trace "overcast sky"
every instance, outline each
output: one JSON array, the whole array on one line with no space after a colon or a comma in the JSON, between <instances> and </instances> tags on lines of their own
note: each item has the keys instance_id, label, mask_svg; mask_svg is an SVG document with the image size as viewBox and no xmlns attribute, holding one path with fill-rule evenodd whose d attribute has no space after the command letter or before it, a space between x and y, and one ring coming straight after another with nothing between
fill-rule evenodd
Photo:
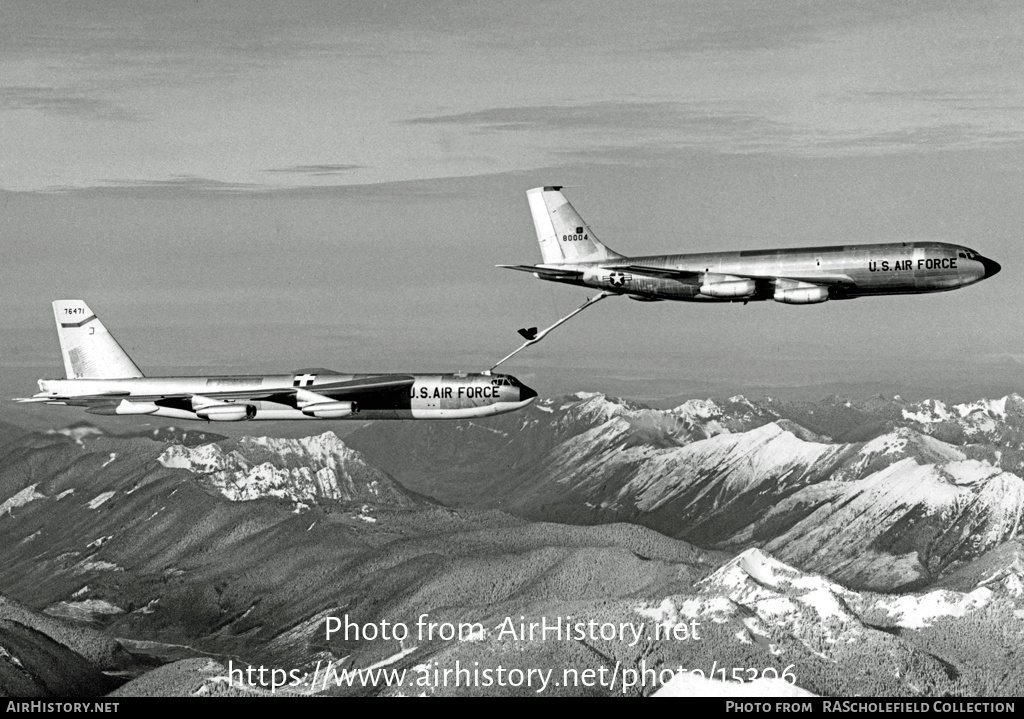
<instances>
[{"instance_id":1,"label":"overcast sky","mask_svg":"<svg viewBox=\"0 0 1024 719\"><path fill-rule=\"evenodd\" d=\"M4 257L0 270L3 391L8 397L34 392L33 378L62 374L49 302L57 298L85 298L145 371L284 371L319 365L346 371L481 370L519 344L516 327L549 324L587 298L583 289L552 285L493 265L540 261L524 193L533 186L557 183L605 243L625 255L928 238L965 244L1002 263L1003 273L975 287L931 296L875 298L805 307L603 301L506 366L543 394L593 388L645 397L689 391L836 385L953 389L966 383L1011 392L1024 363L1024 314L1020 310L1024 174L1024 7L1016 2L426 2L78 2L0 3L0 201Z\"/></svg>"}]
</instances>

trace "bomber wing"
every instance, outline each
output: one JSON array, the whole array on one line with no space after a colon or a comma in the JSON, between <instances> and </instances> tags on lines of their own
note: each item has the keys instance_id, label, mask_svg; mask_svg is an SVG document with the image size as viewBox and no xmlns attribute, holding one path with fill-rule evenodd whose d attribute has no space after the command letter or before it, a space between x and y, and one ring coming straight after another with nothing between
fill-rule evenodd
<instances>
[{"instance_id":1,"label":"bomber wing","mask_svg":"<svg viewBox=\"0 0 1024 719\"><path fill-rule=\"evenodd\" d=\"M401 390L413 385L415 378L410 375L377 375L350 380L297 387L270 389L261 394L234 392L213 393L206 395L220 399L260 399L287 404L294 404L296 397L300 390L311 391L333 400L353 400L368 394Z\"/></svg>"},{"instance_id":2,"label":"bomber wing","mask_svg":"<svg viewBox=\"0 0 1024 719\"><path fill-rule=\"evenodd\" d=\"M369 393L399 390L410 387L415 381L415 377L408 375L375 375L351 380L313 385L304 389L314 389L317 393L337 399Z\"/></svg>"},{"instance_id":3,"label":"bomber wing","mask_svg":"<svg viewBox=\"0 0 1024 719\"><path fill-rule=\"evenodd\" d=\"M130 397L130 392L120 391L88 395L79 397L63 396L50 396L52 395L41 396L37 395L32 397L22 398L14 398L14 401L21 403L39 403L56 404L74 406L89 406L93 404L113 403L117 400L122 399L126 399Z\"/></svg>"}]
</instances>

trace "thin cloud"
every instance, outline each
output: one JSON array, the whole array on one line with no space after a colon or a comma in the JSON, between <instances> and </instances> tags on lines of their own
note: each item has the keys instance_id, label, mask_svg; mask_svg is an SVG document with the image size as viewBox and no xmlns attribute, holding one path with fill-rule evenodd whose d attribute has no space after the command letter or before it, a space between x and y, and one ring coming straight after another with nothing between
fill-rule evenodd
<instances>
[{"instance_id":1,"label":"thin cloud","mask_svg":"<svg viewBox=\"0 0 1024 719\"><path fill-rule=\"evenodd\" d=\"M493 108L481 111L406 120L404 124L440 124L473 125L481 132L552 132L565 134L566 140L562 148L554 150L554 156L576 156L582 153L597 161L603 156L612 161L621 160L620 152L641 152L645 149L712 147L725 151L758 152L790 148L793 144L794 128L748 111L717 110L702 103L690 102L599 102L578 105Z\"/></svg>"},{"instance_id":2,"label":"thin cloud","mask_svg":"<svg viewBox=\"0 0 1024 719\"><path fill-rule=\"evenodd\" d=\"M1002 109L984 97L965 93L892 91L864 93L865 100L889 105L915 103L944 109L950 121L932 125L934 111L915 122L875 118L864 122L864 127L824 128L813 122L789 123L761 113L699 102L602 102L573 105L546 105L530 107L499 107L471 112L412 118L401 122L410 125L450 125L474 127L479 132L535 132L564 133L566 142L554 154L561 157L578 157L582 153L594 161L622 161L645 150L697 148L729 153L779 152L810 156L857 153L898 153L911 150L987 148L1024 141L1024 127L1017 131L996 116Z\"/></svg>"},{"instance_id":3,"label":"thin cloud","mask_svg":"<svg viewBox=\"0 0 1024 719\"><path fill-rule=\"evenodd\" d=\"M320 165L300 165L282 168L274 168L265 170L265 172L276 173L296 174L312 176L325 176L338 175L359 169L364 169L364 166L352 164L322 164Z\"/></svg>"},{"instance_id":4,"label":"thin cloud","mask_svg":"<svg viewBox=\"0 0 1024 719\"><path fill-rule=\"evenodd\" d=\"M137 122L143 120L140 116L117 104L78 92L74 92L48 87L16 87L0 87L0 108L7 110L33 110L60 116L68 116L107 121L122 121Z\"/></svg>"},{"instance_id":5,"label":"thin cloud","mask_svg":"<svg viewBox=\"0 0 1024 719\"><path fill-rule=\"evenodd\" d=\"M106 180L106 184L83 187L69 185L27 192L0 190L0 199L6 194L13 196L28 194L78 194L84 196L154 197L173 197L227 194L236 195L249 193L267 196L297 198L364 198L368 200L419 199L464 199L468 197L486 197L489 190L480 188L486 179L518 178L522 175L522 185L528 182L528 173L489 173L484 175L461 176L431 179L315 186L277 187L259 184L224 182L196 176L181 176L160 180Z\"/></svg>"},{"instance_id":6,"label":"thin cloud","mask_svg":"<svg viewBox=\"0 0 1024 719\"><path fill-rule=\"evenodd\" d=\"M149 196L156 193L166 196L172 196L208 194L236 194L252 192L264 192L268 189L258 184L224 182L196 176L178 176L160 180L106 180L104 184L90 187L60 186L47 191L57 193L73 193L115 196Z\"/></svg>"},{"instance_id":7,"label":"thin cloud","mask_svg":"<svg viewBox=\"0 0 1024 719\"><path fill-rule=\"evenodd\" d=\"M642 126L671 127L676 116L685 111L686 103L666 102L643 103L599 102L576 105L549 105L526 107L501 107L472 112L414 118L403 121L399 124L417 125L444 124L475 125L482 129L505 130L549 130L583 128L609 129Z\"/></svg>"}]
</instances>

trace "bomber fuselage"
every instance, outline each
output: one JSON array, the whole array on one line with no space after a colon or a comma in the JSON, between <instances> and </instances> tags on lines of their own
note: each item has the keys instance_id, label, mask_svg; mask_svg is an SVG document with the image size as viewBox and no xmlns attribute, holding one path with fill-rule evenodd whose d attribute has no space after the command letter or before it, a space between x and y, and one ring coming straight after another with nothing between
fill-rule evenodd
<instances>
[{"instance_id":1,"label":"bomber fuselage","mask_svg":"<svg viewBox=\"0 0 1024 719\"><path fill-rule=\"evenodd\" d=\"M266 376L154 377L115 379L40 379L36 402L54 397L54 403L85 406L88 412L107 415L149 415L191 420L202 419L226 421L249 420L340 419L454 419L490 416L520 409L533 401L537 394L510 375L477 373L394 375L408 380L404 386L382 389L344 388L344 383L375 379L380 375L322 373L311 372ZM109 397L109 401L97 402L100 397Z\"/></svg>"},{"instance_id":2,"label":"bomber fuselage","mask_svg":"<svg viewBox=\"0 0 1024 719\"><path fill-rule=\"evenodd\" d=\"M255 420L352 419L456 419L488 416L514 411L532 403L537 393L511 376L492 372L420 374L344 374L323 368L303 369L287 374L211 376L146 377L82 299L54 300L53 311L67 379L39 379L39 394L15 400L19 402L82 407L89 413L104 415L147 415L177 419L228 422Z\"/></svg>"}]
</instances>

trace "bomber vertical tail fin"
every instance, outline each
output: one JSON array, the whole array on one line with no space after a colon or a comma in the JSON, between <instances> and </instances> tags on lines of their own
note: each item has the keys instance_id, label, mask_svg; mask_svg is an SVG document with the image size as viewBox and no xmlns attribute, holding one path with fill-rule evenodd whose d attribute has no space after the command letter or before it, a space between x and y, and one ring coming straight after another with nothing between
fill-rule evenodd
<instances>
[{"instance_id":1,"label":"bomber vertical tail fin","mask_svg":"<svg viewBox=\"0 0 1024 719\"><path fill-rule=\"evenodd\" d=\"M140 378L144 375L83 300L58 300L52 303L67 379L95 379Z\"/></svg>"},{"instance_id":2,"label":"bomber vertical tail fin","mask_svg":"<svg viewBox=\"0 0 1024 719\"><path fill-rule=\"evenodd\" d=\"M562 264L582 262L596 262L622 258L623 256L611 250L598 240L591 229L562 194L560 186L547 186L527 190L527 196L544 264Z\"/></svg>"}]
</instances>

